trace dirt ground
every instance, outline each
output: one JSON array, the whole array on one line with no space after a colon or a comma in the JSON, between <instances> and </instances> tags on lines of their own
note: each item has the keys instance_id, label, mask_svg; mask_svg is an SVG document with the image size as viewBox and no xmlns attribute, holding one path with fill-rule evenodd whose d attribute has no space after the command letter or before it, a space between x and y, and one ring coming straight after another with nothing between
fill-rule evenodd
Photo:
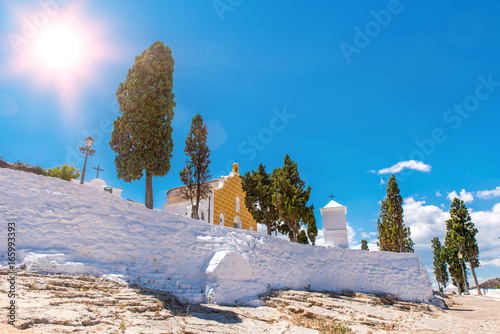
<instances>
[{"instance_id":1,"label":"dirt ground","mask_svg":"<svg viewBox=\"0 0 500 334\"><path fill-rule=\"evenodd\" d=\"M450 306L450 310L447 311L449 314L461 319L484 321L495 320L500 322L500 298L496 298L485 296L450 296L454 304Z\"/></svg>"},{"instance_id":2,"label":"dirt ground","mask_svg":"<svg viewBox=\"0 0 500 334\"><path fill-rule=\"evenodd\" d=\"M355 293L347 290L340 293L286 290L273 292L262 299L266 306L255 307L208 305L190 305L181 303L175 296L155 291L148 291L120 283L86 275L44 275L28 272L18 272L17 277L17 309L15 327L7 324L8 291L7 274L0 271L0 333L124 333L129 334L152 333L304 333L444 333L500 333L500 299L482 296L442 296L449 308L444 310L431 304L410 303L396 300L393 296Z\"/></svg>"}]
</instances>

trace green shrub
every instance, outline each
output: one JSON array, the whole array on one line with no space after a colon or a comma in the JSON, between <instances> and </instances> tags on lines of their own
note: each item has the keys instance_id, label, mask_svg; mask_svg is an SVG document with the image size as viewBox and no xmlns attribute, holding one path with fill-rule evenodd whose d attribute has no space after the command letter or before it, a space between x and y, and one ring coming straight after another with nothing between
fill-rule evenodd
<instances>
[{"instance_id":1,"label":"green shrub","mask_svg":"<svg viewBox=\"0 0 500 334\"><path fill-rule=\"evenodd\" d=\"M32 171L33 173L37 175L41 175L46 176L48 174L46 170L43 168L39 166L33 166Z\"/></svg>"},{"instance_id":2,"label":"green shrub","mask_svg":"<svg viewBox=\"0 0 500 334\"><path fill-rule=\"evenodd\" d=\"M20 160L19 160L13 165L16 167L21 167L30 168L30 166L29 165L25 163Z\"/></svg>"},{"instance_id":3,"label":"green shrub","mask_svg":"<svg viewBox=\"0 0 500 334\"><path fill-rule=\"evenodd\" d=\"M78 169L76 169L72 164L71 168L67 163L63 163L65 164L61 166L57 166L51 169L47 169L48 176L59 178L67 181L71 181L71 179L76 179L82 174L80 174Z\"/></svg>"}]
</instances>

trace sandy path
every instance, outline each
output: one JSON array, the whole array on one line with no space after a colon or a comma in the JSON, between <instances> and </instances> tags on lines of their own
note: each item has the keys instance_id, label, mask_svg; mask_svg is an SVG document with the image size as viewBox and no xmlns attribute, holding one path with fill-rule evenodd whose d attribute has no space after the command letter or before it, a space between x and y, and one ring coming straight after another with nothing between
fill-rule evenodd
<instances>
[{"instance_id":1,"label":"sandy path","mask_svg":"<svg viewBox=\"0 0 500 334\"><path fill-rule=\"evenodd\" d=\"M455 304L451 305L447 313L460 319L475 320L493 320L500 321L500 299L486 296L453 296L452 299Z\"/></svg>"}]
</instances>

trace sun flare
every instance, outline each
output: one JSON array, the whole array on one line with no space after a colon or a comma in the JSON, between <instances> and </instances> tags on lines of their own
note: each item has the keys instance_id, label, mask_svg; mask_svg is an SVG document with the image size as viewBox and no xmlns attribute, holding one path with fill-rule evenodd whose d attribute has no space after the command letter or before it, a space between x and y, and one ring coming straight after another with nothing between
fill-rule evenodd
<instances>
[{"instance_id":1,"label":"sun flare","mask_svg":"<svg viewBox=\"0 0 500 334\"><path fill-rule=\"evenodd\" d=\"M66 71L70 70L76 66L82 61L84 50L84 46L81 38L75 31L70 28L62 26L56 26L45 29L36 40L34 43L34 55L40 62L42 64L55 71Z\"/></svg>"},{"instance_id":2,"label":"sun flare","mask_svg":"<svg viewBox=\"0 0 500 334\"><path fill-rule=\"evenodd\" d=\"M85 92L85 87L99 83L100 72L99 68L104 64L119 57L118 52L105 40L108 30L107 25L96 20L86 12L83 2L71 2L58 7L51 12L47 12L45 7L33 5L27 10L21 10L14 6L14 16L21 22L20 29L13 34L15 43L11 59L0 70L16 79L21 79L50 95L56 94L66 115L70 115L77 111L78 100Z\"/></svg>"}]
</instances>

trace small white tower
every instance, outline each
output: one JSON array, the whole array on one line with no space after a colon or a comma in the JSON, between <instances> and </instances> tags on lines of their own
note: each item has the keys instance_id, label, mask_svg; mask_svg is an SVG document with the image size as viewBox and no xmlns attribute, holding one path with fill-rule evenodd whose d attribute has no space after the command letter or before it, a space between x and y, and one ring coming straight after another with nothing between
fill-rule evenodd
<instances>
[{"instance_id":1,"label":"small white tower","mask_svg":"<svg viewBox=\"0 0 500 334\"><path fill-rule=\"evenodd\" d=\"M332 200L326 205L326 206L320 209L321 214L323 218L323 226L325 242L325 246L335 246L339 247L348 248L348 234L346 226L346 207Z\"/></svg>"}]
</instances>

